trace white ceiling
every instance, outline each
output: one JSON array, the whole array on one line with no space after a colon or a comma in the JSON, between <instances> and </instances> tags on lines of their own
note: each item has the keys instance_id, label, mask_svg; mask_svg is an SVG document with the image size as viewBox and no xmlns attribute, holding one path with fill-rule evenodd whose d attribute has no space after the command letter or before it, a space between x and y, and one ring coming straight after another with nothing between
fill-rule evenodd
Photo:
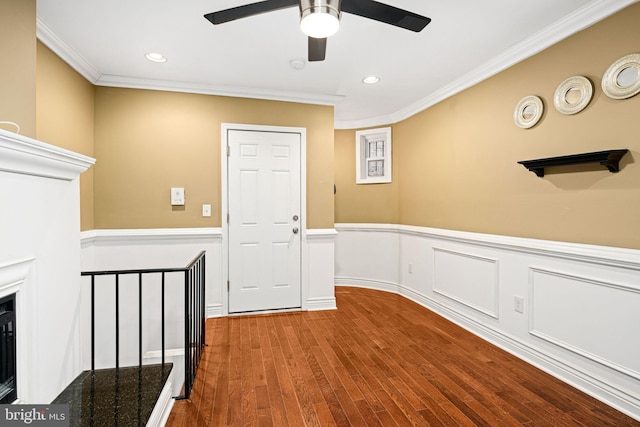
<instances>
[{"instance_id":1,"label":"white ceiling","mask_svg":"<svg viewBox=\"0 0 640 427\"><path fill-rule=\"evenodd\" d=\"M309 63L300 71L289 66L290 60L307 58L307 39L299 28L299 12L295 7L214 26L202 16L207 13L248 3L252 0L109 0L37 0L38 38L95 85L147 88L335 105L335 128L356 128L396 122L474 84L633 3L638 0L483 0L430 1L420 0L380 0L385 3L430 17L432 21L422 32L416 33L349 14L343 14L339 32L328 39L326 61ZM143 58L147 52L160 52L169 59L162 64L152 63ZM371 73L382 78L378 85L364 85L360 80Z\"/></svg>"}]
</instances>

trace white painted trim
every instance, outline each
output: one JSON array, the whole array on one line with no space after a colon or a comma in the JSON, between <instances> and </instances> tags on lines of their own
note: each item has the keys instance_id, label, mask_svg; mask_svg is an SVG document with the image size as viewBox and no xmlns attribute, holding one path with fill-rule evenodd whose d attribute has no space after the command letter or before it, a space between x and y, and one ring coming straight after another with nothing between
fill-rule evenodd
<instances>
[{"instance_id":1,"label":"white painted trim","mask_svg":"<svg viewBox=\"0 0 640 427\"><path fill-rule=\"evenodd\" d=\"M167 421L175 401L172 397L173 381L173 368L163 388L146 425L146 427L160 427L165 425Z\"/></svg>"},{"instance_id":2,"label":"white painted trim","mask_svg":"<svg viewBox=\"0 0 640 427\"><path fill-rule=\"evenodd\" d=\"M0 171L71 181L75 179L83 172L95 163L95 159L21 135L0 129Z\"/></svg>"},{"instance_id":3,"label":"white painted trim","mask_svg":"<svg viewBox=\"0 0 640 427\"><path fill-rule=\"evenodd\" d=\"M19 292L22 282L23 283L29 272L30 267L35 258L28 258L0 264L0 298Z\"/></svg>"},{"instance_id":4,"label":"white painted trim","mask_svg":"<svg viewBox=\"0 0 640 427\"><path fill-rule=\"evenodd\" d=\"M307 240L334 240L338 234L335 229L331 228L332 229L308 229L306 234Z\"/></svg>"},{"instance_id":5,"label":"white painted trim","mask_svg":"<svg viewBox=\"0 0 640 427\"><path fill-rule=\"evenodd\" d=\"M38 15L36 18L36 35L38 39L75 70L91 83L95 84L100 77L100 72L88 61L74 50L55 34L44 22Z\"/></svg>"},{"instance_id":6,"label":"white painted trim","mask_svg":"<svg viewBox=\"0 0 640 427\"><path fill-rule=\"evenodd\" d=\"M143 244L151 242L168 241L200 240L217 241L222 240L222 232L220 228L212 228L171 228L149 229L97 229L81 232L81 245L83 248L93 245L99 246L126 244Z\"/></svg>"},{"instance_id":7,"label":"white painted trim","mask_svg":"<svg viewBox=\"0 0 640 427\"><path fill-rule=\"evenodd\" d=\"M324 298L311 298L307 299L306 307L307 305L307 311L333 310L337 309L336 301L335 297L328 297Z\"/></svg>"},{"instance_id":8,"label":"white painted trim","mask_svg":"<svg viewBox=\"0 0 640 427\"><path fill-rule=\"evenodd\" d=\"M551 349L555 345L543 337L528 340L531 323L522 322L525 333L518 333L512 326L509 316L520 316L505 309L505 320L509 326L488 322L472 310L462 310L448 302L448 298L442 298L429 286L414 279L404 282L409 276L397 275L383 281L375 278L354 277L350 275L336 276L335 283L339 286L354 286L390 292L405 296L512 354L632 417L640 421L640 398L636 376L617 368L612 361L601 362L602 357L590 357L584 353L560 344L557 351ZM640 269L640 250L548 241L392 224L335 224L336 229L351 250L357 247L358 234L362 234L362 244L368 244L371 240L367 233L388 233L426 238L422 251L442 241L475 249L491 249L490 254L502 253L498 258L510 259L518 254L531 255L538 259L542 257L554 266L560 263L569 266L580 265L588 270L595 268L603 272L612 270L613 277L634 277ZM606 282L598 279L586 278L590 282L622 290L636 292L640 290L635 285L623 284L615 279ZM428 275L428 270L433 267L430 260L424 259L426 271L418 274ZM344 262L349 262L351 255L343 253ZM403 254L399 254L398 264L404 264ZM577 273L567 273L574 277L583 277ZM528 286L524 275L522 286ZM584 362L577 363L581 356ZM533 300L530 294L527 301Z\"/></svg>"},{"instance_id":9,"label":"white painted trim","mask_svg":"<svg viewBox=\"0 0 640 427\"><path fill-rule=\"evenodd\" d=\"M171 357L184 356L184 348L174 348L165 350L165 357L167 358ZM162 359L162 350L151 350L153 351L148 351L144 354L143 359Z\"/></svg>"},{"instance_id":10,"label":"white painted trim","mask_svg":"<svg viewBox=\"0 0 640 427\"><path fill-rule=\"evenodd\" d=\"M359 287L389 292L403 296L438 314L487 341L580 390L597 398L607 404L636 419L640 420L637 413L631 412L630 407L640 408L640 401L625 390L615 387L603 380L581 370L576 369L569 363L539 348L501 331L489 325L455 310L421 293L399 284L385 283L384 286L378 287L382 282L342 277L336 277L336 286L347 287Z\"/></svg>"},{"instance_id":11,"label":"white painted trim","mask_svg":"<svg viewBox=\"0 0 640 427\"><path fill-rule=\"evenodd\" d=\"M400 122L484 80L570 36L575 33L596 23L634 3L639 0L593 0L580 9L508 49L455 81L410 105L390 114L358 120L335 120L334 129L353 129L380 126ZM336 105L346 97L333 94L300 93L288 91L278 91L247 87L223 87L183 82L162 81L102 74L90 63L55 35L44 23L41 19L37 17L36 26L37 38L90 82L96 85L103 86L146 89L237 97L327 105Z\"/></svg>"},{"instance_id":12,"label":"white painted trim","mask_svg":"<svg viewBox=\"0 0 640 427\"><path fill-rule=\"evenodd\" d=\"M376 280L370 279L366 279L350 277L344 277L336 276L335 281L335 286L348 287L355 287L375 290L379 290L399 294L400 292L400 285L397 283Z\"/></svg>"},{"instance_id":13,"label":"white painted trim","mask_svg":"<svg viewBox=\"0 0 640 427\"><path fill-rule=\"evenodd\" d=\"M448 249L435 246L433 248L434 253L439 252L446 253L475 260L492 263L494 266L494 285L495 289L493 299L495 310L491 311L470 302L462 298L437 287L437 281L435 280L436 268L434 265L434 277L433 281L434 285L433 290L434 292L468 307L482 314L495 319L499 319L499 263L498 259L494 258L485 257L465 252Z\"/></svg>"},{"instance_id":14,"label":"white painted trim","mask_svg":"<svg viewBox=\"0 0 640 427\"><path fill-rule=\"evenodd\" d=\"M223 305L221 304L209 304L207 307L206 314L207 318L213 318L222 317L224 316L223 311Z\"/></svg>"},{"instance_id":15,"label":"white painted trim","mask_svg":"<svg viewBox=\"0 0 640 427\"><path fill-rule=\"evenodd\" d=\"M33 374L34 368L34 364L32 360L33 355L30 349L31 344L30 340L37 336L36 331L37 325L27 316L27 312L32 310L32 305L28 298L24 298L23 285L27 277L32 266L36 260L35 258L27 258L4 263L0 266L0 298L16 294L15 304L16 316L16 322L20 331L30 331L28 339L23 333L17 333L16 347L16 351L18 358L16 366L17 380L17 398L14 404L22 402L24 398L31 395L31 388L38 383L29 377Z\"/></svg>"},{"instance_id":16,"label":"white painted trim","mask_svg":"<svg viewBox=\"0 0 640 427\"><path fill-rule=\"evenodd\" d=\"M241 130L265 132L294 133L300 134L301 143L300 148L300 166L301 192L300 197L301 209L300 214L301 252L301 309L306 310L309 289L308 273L309 265L307 251L304 246L307 239L307 213L306 209L307 199L307 152L306 148L307 142L306 128L247 124L221 123L221 142L220 146L221 154L221 211L222 225L221 229L222 235L221 291L222 311L222 316L229 316L229 292L225 285L229 279L228 251L229 241L228 235L229 227L226 221L228 210L228 159L227 155L228 135L229 130Z\"/></svg>"},{"instance_id":17,"label":"white painted trim","mask_svg":"<svg viewBox=\"0 0 640 427\"><path fill-rule=\"evenodd\" d=\"M492 248L546 256L608 266L640 271L640 254L639 250L564 242L552 241L506 236L422 227L390 224L355 224L341 223L334 226L339 233L343 231L378 232L386 232L420 236Z\"/></svg>"},{"instance_id":18,"label":"white painted trim","mask_svg":"<svg viewBox=\"0 0 640 427\"><path fill-rule=\"evenodd\" d=\"M157 90L175 92L246 98L291 102L309 104L334 106L344 99L343 95L322 94L276 90L271 90L262 88L248 87L214 86L216 85L148 79L102 74L95 83L98 86L129 88Z\"/></svg>"},{"instance_id":19,"label":"white painted trim","mask_svg":"<svg viewBox=\"0 0 640 427\"><path fill-rule=\"evenodd\" d=\"M574 34L637 2L639 0L593 0L584 6L508 49L454 81L425 97L391 114L358 120L336 121L334 125L335 129L354 129L372 127L397 123L410 117L489 78L494 75L532 56Z\"/></svg>"},{"instance_id":20,"label":"white painted trim","mask_svg":"<svg viewBox=\"0 0 640 427\"><path fill-rule=\"evenodd\" d=\"M355 140L355 146L356 156L355 161L356 165L356 184L369 184L392 183L392 134L391 127L388 126L383 128L371 129L356 131ZM382 160L384 165L384 171L382 176L375 176L369 177L367 161L378 161ZM376 155L367 155L368 151L368 146L370 142L378 142L382 139L384 145L383 156L378 156L376 147Z\"/></svg>"},{"instance_id":21,"label":"white painted trim","mask_svg":"<svg viewBox=\"0 0 640 427\"><path fill-rule=\"evenodd\" d=\"M580 348L553 337L541 331L534 329L534 310L529 310L529 332L530 334L564 349L572 352L628 376L640 381L640 372L625 367ZM529 269L529 299L530 303L534 300L533 295L535 288L533 285L533 273L536 272L578 281L591 285L602 286L611 288L640 294L640 288L638 287L591 279L587 277L557 271L544 268L530 266Z\"/></svg>"}]
</instances>

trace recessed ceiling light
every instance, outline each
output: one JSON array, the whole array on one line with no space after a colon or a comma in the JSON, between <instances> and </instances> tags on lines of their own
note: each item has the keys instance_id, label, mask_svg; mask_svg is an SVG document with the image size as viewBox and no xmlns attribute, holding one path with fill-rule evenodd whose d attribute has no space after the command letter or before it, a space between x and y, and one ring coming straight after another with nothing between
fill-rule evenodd
<instances>
[{"instance_id":1,"label":"recessed ceiling light","mask_svg":"<svg viewBox=\"0 0 640 427\"><path fill-rule=\"evenodd\" d=\"M150 61L158 63L162 63L167 62L167 58L162 55L163 54L155 53L147 53L146 55L145 53L145 58Z\"/></svg>"},{"instance_id":2,"label":"recessed ceiling light","mask_svg":"<svg viewBox=\"0 0 640 427\"><path fill-rule=\"evenodd\" d=\"M368 76L363 79L362 82L366 84L375 84L379 82L380 80L380 78L372 75L373 76Z\"/></svg>"}]
</instances>

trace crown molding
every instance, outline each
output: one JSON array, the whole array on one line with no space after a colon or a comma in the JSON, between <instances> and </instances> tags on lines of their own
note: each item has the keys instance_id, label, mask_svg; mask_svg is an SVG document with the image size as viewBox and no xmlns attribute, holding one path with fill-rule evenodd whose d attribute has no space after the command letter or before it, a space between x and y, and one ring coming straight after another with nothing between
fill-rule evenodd
<instances>
[{"instance_id":1,"label":"crown molding","mask_svg":"<svg viewBox=\"0 0 640 427\"><path fill-rule=\"evenodd\" d=\"M532 56L570 36L598 22L632 4L639 0L593 0L583 7L566 16L498 55L449 84L412 104L388 115L352 121L336 121L334 128L339 129L355 129L396 123L406 119L450 97L455 95Z\"/></svg>"},{"instance_id":2,"label":"crown molding","mask_svg":"<svg viewBox=\"0 0 640 427\"><path fill-rule=\"evenodd\" d=\"M159 80L102 74L95 84L101 86L156 90L189 93L234 97L268 100L334 106L345 98L344 96L287 91L282 91L248 87L219 86L196 83Z\"/></svg>"},{"instance_id":3,"label":"crown molding","mask_svg":"<svg viewBox=\"0 0 640 427\"><path fill-rule=\"evenodd\" d=\"M570 36L635 3L640 0L593 0L580 9L564 17L469 72L448 85L413 103L399 110L386 115L356 120L336 120L334 124L335 129L354 129L393 124L406 119L524 60ZM177 82L108 75L103 75L88 61L72 49L51 31L39 17L36 21L37 37L57 55L94 85L103 86L145 89L270 100L334 106L345 98L341 95L336 95L292 92L246 87L227 87L185 82Z\"/></svg>"},{"instance_id":4,"label":"crown molding","mask_svg":"<svg viewBox=\"0 0 640 427\"><path fill-rule=\"evenodd\" d=\"M130 88L192 93L212 95L280 101L333 106L342 101L345 96L324 94L271 90L248 87L231 87L210 85L186 82L178 82L102 74L87 60L75 51L54 33L38 16L36 22L36 34L38 39L92 84L99 86Z\"/></svg>"},{"instance_id":5,"label":"crown molding","mask_svg":"<svg viewBox=\"0 0 640 427\"><path fill-rule=\"evenodd\" d=\"M75 70L91 83L95 84L100 77L100 73L93 65L64 42L38 17L36 17L36 35L38 39Z\"/></svg>"}]
</instances>

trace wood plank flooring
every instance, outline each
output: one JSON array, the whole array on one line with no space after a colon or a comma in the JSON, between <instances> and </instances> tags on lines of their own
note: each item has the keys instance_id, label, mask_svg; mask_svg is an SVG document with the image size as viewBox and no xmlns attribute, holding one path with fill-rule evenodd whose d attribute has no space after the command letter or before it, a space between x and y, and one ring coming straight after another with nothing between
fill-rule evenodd
<instances>
[{"instance_id":1,"label":"wood plank flooring","mask_svg":"<svg viewBox=\"0 0 640 427\"><path fill-rule=\"evenodd\" d=\"M167 423L168 427L217 426L493 426L640 426L638 422L510 355L424 308L398 295L364 289L337 287L336 292L338 310L211 319L207 321L207 343L190 400L176 402Z\"/></svg>"}]
</instances>

